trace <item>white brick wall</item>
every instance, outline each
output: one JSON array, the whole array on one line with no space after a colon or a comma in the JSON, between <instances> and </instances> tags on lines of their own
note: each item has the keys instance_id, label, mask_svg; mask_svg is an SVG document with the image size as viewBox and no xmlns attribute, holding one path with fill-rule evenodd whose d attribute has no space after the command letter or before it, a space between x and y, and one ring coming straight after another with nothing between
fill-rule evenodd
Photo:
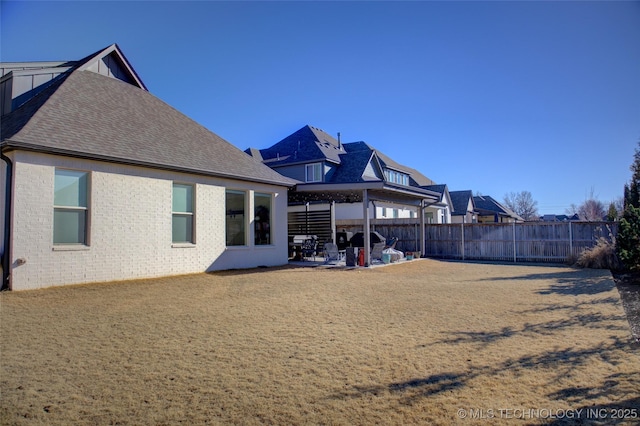
<instances>
[{"instance_id":1,"label":"white brick wall","mask_svg":"<svg viewBox=\"0 0 640 426\"><path fill-rule=\"evenodd\" d=\"M12 262L11 289L18 290L70 284L173 275L223 269L281 265L287 263L286 188L270 185L207 177L87 160L24 152L12 153L14 164L14 177L12 236ZM90 205L89 246L80 248L53 246L53 207L54 173L56 167L90 171ZM225 248L225 191L227 187L241 190L274 193L272 220L273 246L253 247L252 228L249 224L248 247ZM196 237L195 244L190 247L172 245L172 185L173 181L195 184L195 221ZM252 197L248 212L253 212ZM26 260L25 264L19 265L18 259Z\"/></svg>"}]
</instances>

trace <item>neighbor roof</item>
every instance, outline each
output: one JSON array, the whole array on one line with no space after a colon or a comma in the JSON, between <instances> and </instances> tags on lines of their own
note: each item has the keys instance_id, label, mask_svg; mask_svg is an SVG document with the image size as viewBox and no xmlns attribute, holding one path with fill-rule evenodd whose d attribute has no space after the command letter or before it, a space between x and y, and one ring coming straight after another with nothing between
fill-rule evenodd
<instances>
[{"instance_id":1,"label":"neighbor roof","mask_svg":"<svg viewBox=\"0 0 640 426\"><path fill-rule=\"evenodd\" d=\"M344 152L339 141L332 136L322 130L311 126L307 125L270 147L259 151L264 162L272 167L280 166L304 162L328 160L340 164L340 154ZM244 152L255 154L256 149L249 149Z\"/></svg>"},{"instance_id":2,"label":"neighbor roof","mask_svg":"<svg viewBox=\"0 0 640 426\"><path fill-rule=\"evenodd\" d=\"M149 93L145 87L131 84L90 71L89 61L86 57L81 66L74 68L14 111L4 116L1 124L2 150L21 149L165 169L287 186L291 186L295 181L281 175ZM97 57L92 54L89 59Z\"/></svg>"},{"instance_id":3,"label":"neighbor roof","mask_svg":"<svg viewBox=\"0 0 640 426\"><path fill-rule=\"evenodd\" d=\"M472 192L471 190L461 190L459 191L450 191L449 193L452 203L453 208L452 215L463 215L467 214L468 210L469 199L473 200L471 205L475 207Z\"/></svg>"},{"instance_id":4,"label":"neighbor roof","mask_svg":"<svg viewBox=\"0 0 640 426\"><path fill-rule=\"evenodd\" d=\"M509 208L503 205L494 199L490 196L483 195L485 196L477 196L473 197L474 203L477 209L482 214L490 213L497 214L503 216L508 216L523 221L523 219Z\"/></svg>"},{"instance_id":5,"label":"neighbor roof","mask_svg":"<svg viewBox=\"0 0 640 426\"><path fill-rule=\"evenodd\" d=\"M429 194L434 194L425 187L436 184L418 171L400 164L363 141L343 143L324 131L315 127L307 125L268 148L260 150L250 148L245 151L257 158L261 158L263 162L273 168L317 162L327 162L336 165L326 176L323 184L342 184L370 182L379 180L384 182L383 169L388 168L405 173L410 176L409 187L425 190ZM370 173L365 173L370 164L377 178Z\"/></svg>"}]
</instances>

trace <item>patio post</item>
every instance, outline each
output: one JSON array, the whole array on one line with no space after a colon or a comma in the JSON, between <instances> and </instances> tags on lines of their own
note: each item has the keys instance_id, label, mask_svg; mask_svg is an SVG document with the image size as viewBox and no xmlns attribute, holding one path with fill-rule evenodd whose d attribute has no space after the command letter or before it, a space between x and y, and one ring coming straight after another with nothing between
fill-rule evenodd
<instances>
[{"instance_id":1,"label":"patio post","mask_svg":"<svg viewBox=\"0 0 640 426\"><path fill-rule=\"evenodd\" d=\"M363 189L363 215L364 223L363 221L364 245L364 262L366 267L370 266L369 265L370 251L370 222L368 204L369 206L368 189Z\"/></svg>"},{"instance_id":2,"label":"patio post","mask_svg":"<svg viewBox=\"0 0 640 426\"><path fill-rule=\"evenodd\" d=\"M331 235L332 241L333 243L337 243L336 229L335 208L335 202L333 199L330 204L330 224L332 232L332 237Z\"/></svg>"},{"instance_id":3,"label":"patio post","mask_svg":"<svg viewBox=\"0 0 640 426\"><path fill-rule=\"evenodd\" d=\"M420 236L421 234L420 241L420 250L421 252L419 257L422 257L426 253L425 230L425 205L424 200L420 200Z\"/></svg>"}]
</instances>

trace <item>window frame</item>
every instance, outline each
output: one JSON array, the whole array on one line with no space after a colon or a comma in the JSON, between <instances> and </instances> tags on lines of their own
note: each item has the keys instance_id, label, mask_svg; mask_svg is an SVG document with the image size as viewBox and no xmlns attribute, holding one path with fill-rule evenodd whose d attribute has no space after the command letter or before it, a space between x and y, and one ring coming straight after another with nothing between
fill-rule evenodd
<instances>
[{"instance_id":1,"label":"window frame","mask_svg":"<svg viewBox=\"0 0 640 426\"><path fill-rule=\"evenodd\" d=\"M90 222L91 190L91 172L87 170L63 167L54 167L54 174L53 208L52 229L52 235L51 239L54 249L64 249L85 248L90 246L90 232L91 226ZM62 205L56 204L56 180L58 175L58 171L62 171L79 173L86 177L85 197L85 206L77 205L79 206ZM56 242L56 212L64 212L83 212L84 226L83 241L75 242Z\"/></svg>"},{"instance_id":2,"label":"window frame","mask_svg":"<svg viewBox=\"0 0 640 426\"><path fill-rule=\"evenodd\" d=\"M273 245L273 219L274 217L273 213L274 197L273 193L269 193L254 191L253 194L254 223L253 230L254 228L254 246L258 247L265 246L269 246ZM267 242L260 242L258 230L260 223L265 221L258 221L256 220L258 212L256 211L257 201L258 196L259 197L269 198L269 204L267 225L268 229L266 232L267 236Z\"/></svg>"},{"instance_id":3,"label":"window frame","mask_svg":"<svg viewBox=\"0 0 640 426\"><path fill-rule=\"evenodd\" d=\"M388 182L397 184L405 186L409 186L409 175L405 173L397 171L390 169L385 169L385 177Z\"/></svg>"},{"instance_id":4,"label":"window frame","mask_svg":"<svg viewBox=\"0 0 640 426\"><path fill-rule=\"evenodd\" d=\"M315 163L305 164L305 182L308 183L323 182L323 162L317 162ZM312 174L311 179L309 177L309 171L310 169ZM317 174L319 176L316 176L316 172Z\"/></svg>"},{"instance_id":5,"label":"window frame","mask_svg":"<svg viewBox=\"0 0 640 426\"><path fill-rule=\"evenodd\" d=\"M174 181L172 184L172 201L171 205L172 217L172 232L171 237L172 245L175 246L185 245L190 246L195 245L196 241L196 184L188 183L178 181ZM175 203L175 192L176 186L191 188L191 211L174 211ZM189 240L185 241L175 241L174 229L176 217L184 217L191 218L191 233Z\"/></svg>"},{"instance_id":6,"label":"window frame","mask_svg":"<svg viewBox=\"0 0 640 426\"><path fill-rule=\"evenodd\" d=\"M225 204L224 208L225 214L225 247L230 248L239 248L248 247L249 243L249 238L247 234L248 229L247 218L249 191L247 190L241 189L225 188ZM228 220L229 216L235 216L231 210L227 208L228 202L227 198L229 194L242 195L243 197L243 207L242 214L243 218L242 222L242 229L235 235L242 235L242 244L230 244L229 233L229 222Z\"/></svg>"}]
</instances>

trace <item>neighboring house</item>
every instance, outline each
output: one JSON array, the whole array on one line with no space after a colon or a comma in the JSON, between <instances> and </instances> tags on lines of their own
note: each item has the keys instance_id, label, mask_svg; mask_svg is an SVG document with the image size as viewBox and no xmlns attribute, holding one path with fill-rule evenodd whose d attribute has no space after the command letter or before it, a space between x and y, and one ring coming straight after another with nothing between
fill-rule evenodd
<instances>
[{"instance_id":1,"label":"neighboring house","mask_svg":"<svg viewBox=\"0 0 640 426\"><path fill-rule=\"evenodd\" d=\"M281 174L297 180L304 184L329 184L349 188L355 183L372 182L385 182L398 188L405 188L415 191L423 191L429 200L425 209L426 216L432 219L428 222L439 223L450 220L450 201L446 185L436 185L433 181L414 169L402 165L364 142L344 143L320 129L307 125L270 147L262 150L251 148L244 151L258 158ZM417 218L417 209L413 206L404 205L400 202L375 200L369 206L371 218ZM338 197L334 195L336 219L355 219L362 218L363 205L357 194L352 197ZM290 206L302 205L301 200L294 195L290 200ZM318 198L317 202L327 202Z\"/></svg>"},{"instance_id":2,"label":"neighboring house","mask_svg":"<svg viewBox=\"0 0 640 426\"><path fill-rule=\"evenodd\" d=\"M362 219L365 229L369 227L369 218L392 217L417 217L422 223L425 219L426 205L436 209L447 209L448 199L443 194L426 188L435 183L414 169L401 165L364 142L342 143L338 134L338 139L319 129L311 126L305 126L267 149L258 150L250 148L245 151L283 175L299 181L294 190L289 192L289 210L290 214L307 212L311 209L332 209L331 219ZM328 225L332 234L327 239L335 239L335 225ZM369 234L365 232L365 240L369 239Z\"/></svg>"},{"instance_id":3,"label":"neighboring house","mask_svg":"<svg viewBox=\"0 0 640 426\"><path fill-rule=\"evenodd\" d=\"M430 190L440 195L439 200L435 203L428 206L425 210L426 222L432 224L441 224L452 223L452 213L453 203L448 188L446 184L442 184L440 185L425 185L423 188Z\"/></svg>"},{"instance_id":4,"label":"neighboring house","mask_svg":"<svg viewBox=\"0 0 640 426\"><path fill-rule=\"evenodd\" d=\"M575 214L571 216L565 215L560 215L549 214L542 216L540 219L545 222L560 222L575 221L579 221L579 215Z\"/></svg>"},{"instance_id":5,"label":"neighboring house","mask_svg":"<svg viewBox=\"0 0 640 426\"><path fill-rule=\"evenodd\" d=\"M451 191L450 194L453 208L452 215L452 223L478 223L478 213L476 210L474 202L474 198L471 190L463 190L461 191Z\"/></svg>"},{"instance_id":6,"label":"neighboring house","mask_svg":"<svg viewBox=\"0 0 640 426\"><path fill-rule=\"evenodd\" d=\"M473 199L475 207L478 212L478 223L502 223L525 222L522 218L510 209L489 196L475 196Z\"/></svg>"},{"instance_id":7,"label":"neighboring house","mask_svg":"<svg viewBox=\"0 0 640 426\"><path fill-rule=\"evenodd\" d=\"M2 229L2 288L17 290L69 284L173 275L234 268L287 264L286 193L294 181L279 174L150 94L116 44L78 61L65 62L1 63L0 98L2 109L0 183L5 225Z\"/></svg>"}]
</instances>

